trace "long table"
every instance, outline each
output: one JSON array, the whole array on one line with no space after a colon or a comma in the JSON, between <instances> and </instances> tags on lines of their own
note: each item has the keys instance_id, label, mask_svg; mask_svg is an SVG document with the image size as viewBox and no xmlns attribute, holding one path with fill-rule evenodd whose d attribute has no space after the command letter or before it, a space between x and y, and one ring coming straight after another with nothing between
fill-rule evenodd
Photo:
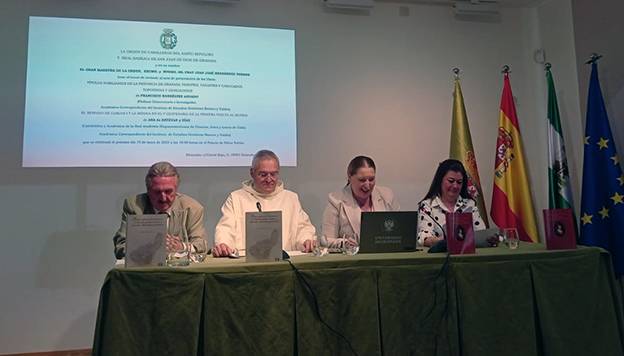
<instances>
[{"instance_id":1,"label":"long table","mask_svg":"<svg viewBox=\"0 0 624 356\"><path fill-rule=\"evenodd\" d=\"M623 318L609 254L600 248L579 247L575 250L549 251L541 244L522 243L516 251L502 247L477 249L477 254L450 256L421 252L388 254L330 255L320 258L312 255L292 256L290 262L248 264L243 260L209 258L204 262L186 267L134 268L115 267L109 272L102 287L93 348L93 356L224 355L502 355L624 355Z\"/></svg>"}]
</instances>

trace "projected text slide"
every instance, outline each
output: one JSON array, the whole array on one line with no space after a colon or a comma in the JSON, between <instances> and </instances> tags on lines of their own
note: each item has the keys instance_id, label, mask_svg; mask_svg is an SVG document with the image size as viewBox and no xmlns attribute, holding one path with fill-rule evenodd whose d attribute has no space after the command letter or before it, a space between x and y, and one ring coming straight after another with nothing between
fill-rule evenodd
<instances>
[{"instance_id":1,"label":"projected text slide","mask_svg":"<svg viewBox=\"0 0 624 356\"><path fill-rule=\"evenodd\" d=\"M148 166L157 161L167 160L178 166L249 166L253 153L267 147L279 154L282 165L296 166L296 111L294 31L288 30L185 24L30 17L23 164L27 167L95 167Z\"/></svg>"}]
</instances>

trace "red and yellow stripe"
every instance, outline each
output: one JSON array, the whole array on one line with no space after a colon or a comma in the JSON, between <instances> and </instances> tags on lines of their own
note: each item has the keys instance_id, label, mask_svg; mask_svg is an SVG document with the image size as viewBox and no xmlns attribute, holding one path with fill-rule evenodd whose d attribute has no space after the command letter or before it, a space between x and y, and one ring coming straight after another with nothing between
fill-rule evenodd
<instances>
[{"instance_id":1,"label":"red and yellow stripe","mask_svg":"<svg viewBox=\"0 0 624 356\"><path fill-rule=\"evenodd\" d=\"M495 163L494 186L492 199L491 216L495 224L500 228L509 228L516 227L522 241L538 242L539 238L529 183L516 112L508 76L505 75L499 118L499 134L497 142L497 149Z\"/></svg>"}]
</instances>

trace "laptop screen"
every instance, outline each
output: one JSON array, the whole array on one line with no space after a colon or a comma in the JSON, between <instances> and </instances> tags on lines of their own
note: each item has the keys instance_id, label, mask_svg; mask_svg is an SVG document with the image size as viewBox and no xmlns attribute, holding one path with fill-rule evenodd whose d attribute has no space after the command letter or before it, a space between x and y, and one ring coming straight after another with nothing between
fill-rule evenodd
<instances>
[{"instance_id":1,"label":"laptop screen","mask_svg":"<svg viewBox=\"0 0 624 356\"><path fill-rule=\"evenodd\" d=\"M360 245L359 253L379 253L416 251L416 245L417 223L418 211L387 211L385 212L361 212Z\"/></svg>"}]
</instances>

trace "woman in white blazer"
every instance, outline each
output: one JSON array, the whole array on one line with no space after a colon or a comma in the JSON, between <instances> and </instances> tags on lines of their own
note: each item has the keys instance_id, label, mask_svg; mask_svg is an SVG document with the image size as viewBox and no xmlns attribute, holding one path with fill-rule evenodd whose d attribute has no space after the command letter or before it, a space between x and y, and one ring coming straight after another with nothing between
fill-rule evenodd
<instances>
[{"instance_id":1,"label":"woman in white blazer","mask_svg":"<svg viewBox=\"0 0 624 356\"><path fill-rule=\"evenodd\" d=\"M360 234L361 211L395 211L400 210L400 206L395 202L393 192L388 188L377 186L375 180L376 168L372 159L365 156L356 156L350 163L347 169L348 184L342 189L329 194L327 206L325 210L322 225L322 231L319 241L321 245L333 248L342 248L345 236Z\"/></svg>"}]
</instances>

